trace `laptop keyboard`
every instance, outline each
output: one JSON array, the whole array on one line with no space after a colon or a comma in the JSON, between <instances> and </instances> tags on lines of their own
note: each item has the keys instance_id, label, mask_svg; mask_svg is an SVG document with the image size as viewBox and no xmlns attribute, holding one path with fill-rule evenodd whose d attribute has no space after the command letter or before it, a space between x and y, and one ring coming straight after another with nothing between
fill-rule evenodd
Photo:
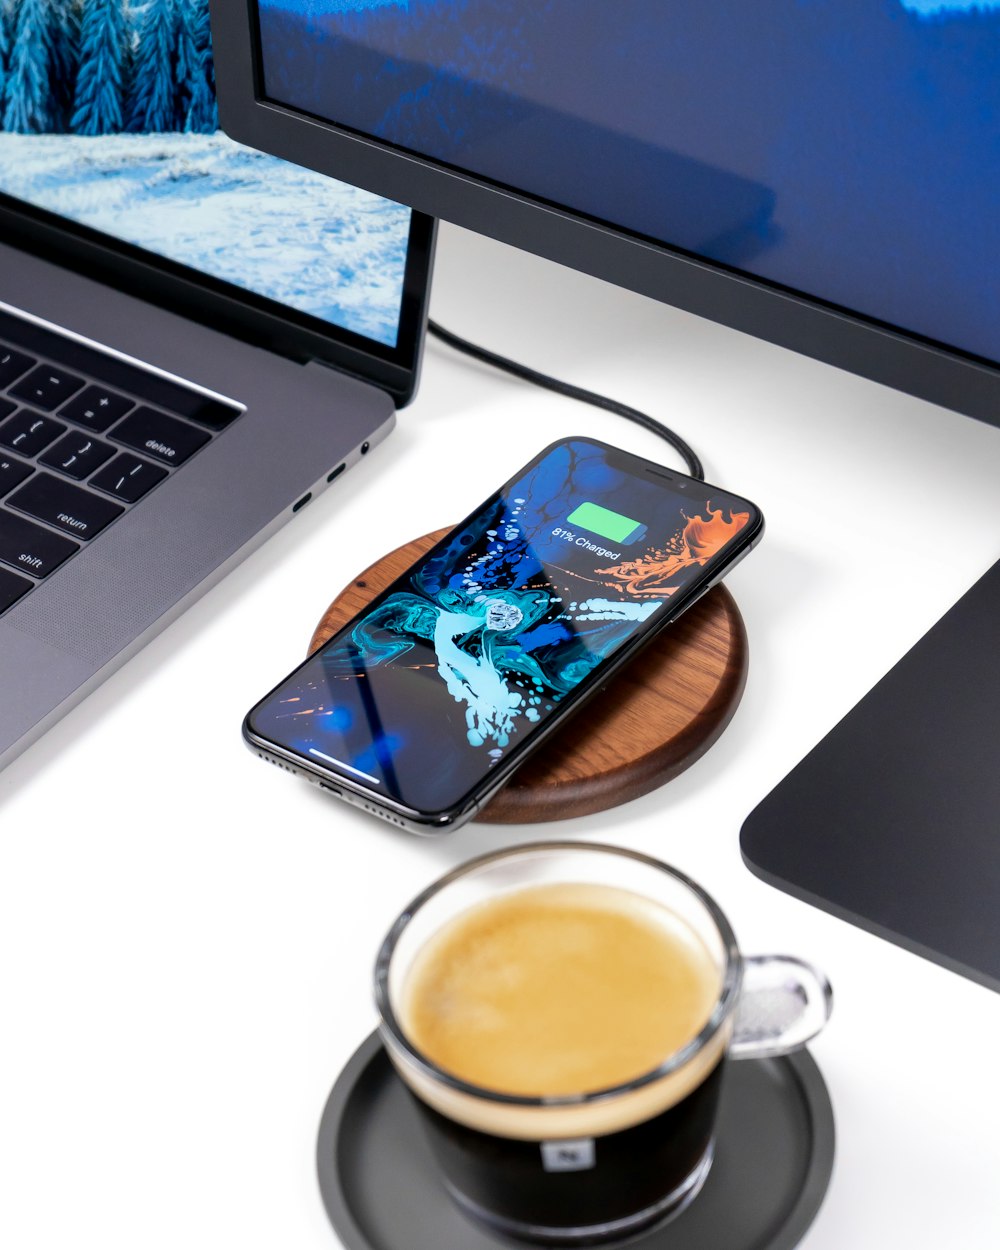
<instances>
[{"instance_id":1,"label":"laptop keyboard","mask_svg":"<svg viewBox=\"0 0 1000 1250\"><path fill-rule=\"evenodd\" d=\"M5 612L192 457L241 414L242 409L56 331L0 310L0 614Z\"/></svg>"}]
</instances>

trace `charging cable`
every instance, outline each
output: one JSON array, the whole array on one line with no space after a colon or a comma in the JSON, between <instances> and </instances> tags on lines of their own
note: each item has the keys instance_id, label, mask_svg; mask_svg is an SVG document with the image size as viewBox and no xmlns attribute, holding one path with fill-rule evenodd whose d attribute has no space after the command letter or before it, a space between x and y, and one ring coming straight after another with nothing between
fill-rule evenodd
<instances>
[{"instance_id":1,"label":"charging cable","mask_svg":"<svg viewBox=\"0 0 1000 1250\"><path fill-rule=\"evenodd\" d=\"M613 399L552 377L462 338L429 319L428 331L449 346L480 361L509 373L521 379L570 398L607 410L636 424L664 440L683 457L690 476L704 481L704 470L699 457L688 443L671 429L647 414Z\"/></svg>"}]
</instances>

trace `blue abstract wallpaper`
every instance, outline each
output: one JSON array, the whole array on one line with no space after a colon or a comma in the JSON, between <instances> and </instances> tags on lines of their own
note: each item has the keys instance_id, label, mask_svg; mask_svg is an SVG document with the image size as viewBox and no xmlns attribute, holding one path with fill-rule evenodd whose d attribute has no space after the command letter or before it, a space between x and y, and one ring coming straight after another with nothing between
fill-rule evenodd
<instances>
[{"instance_id":1,"label":"blue abstract wallpaper","mask_svg":"<svg viewBox=\"0 0 1000 1250\"><path fill-rule=\"evenodd\" d=\"M750 504L705 486L689 498L657 479L638 477L616 465L601 445L579 440L557 446L505 488L374 603L361 619L319 651L251 715L253 730L270 741L353 774L421 810L435 811L455 802L660 608L736 537L751 519Z\"/></svg>"},{"instance_id":2,"label":"blue abstract wallpaper","mask_svg":"<svg viewBox=\"0 0 1000 1250\"><path fill-rule=\"evenodd\" d=\"M260 17L266 91L278 101L583 213L995 361L1000 353L1000 0L759 0L403 0L261 0Z\"/></svg>"}]
</instances>

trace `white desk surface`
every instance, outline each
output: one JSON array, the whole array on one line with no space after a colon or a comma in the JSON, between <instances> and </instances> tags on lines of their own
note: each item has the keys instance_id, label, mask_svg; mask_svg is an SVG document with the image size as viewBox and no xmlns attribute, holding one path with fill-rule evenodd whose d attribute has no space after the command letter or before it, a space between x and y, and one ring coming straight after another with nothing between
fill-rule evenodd
<instances>
[{"instance_id":1,"label":"white desk surface","mask_svg":"<svg viewBox=\"0 0 1000 1250\"><path fill-rule=\"evenodd\" d=\"M998 1128L1000 997L763 885L741 863L737 832L750 809L1000 554L1000 431L454 229L443 228L431 312L448 327L554 374L615 396L674 424L702 453L708 478L758 501L769 523L763 544L729 579L748 627L752 662L746 694L728 731L704 758L667 787L607 814L545 827L472 826L441 840L415 840L253 759L239 740L244 710L298 661L327 602L357 572L400 541L457 520L547 441L587 433L657 458L669 449L618 419L501 376L429 341L421 391L388 442L319 499L0 776L0 1244L12 1250L210 1248L325 1250L338 1244L322 1210L313 1167L317 1121L335 1075L374 1024L369 973L379 939L401 905L444 870L482 851L540 837L603 839L671 860L706 885L728 913L746 952L788 949L824 965L836 989L834 1018L812 1050L829 1084L839 1129L834 1180L804 1250L994 1250L1000 1242L1000 1132Z\"/></svg>"}]
</instances>

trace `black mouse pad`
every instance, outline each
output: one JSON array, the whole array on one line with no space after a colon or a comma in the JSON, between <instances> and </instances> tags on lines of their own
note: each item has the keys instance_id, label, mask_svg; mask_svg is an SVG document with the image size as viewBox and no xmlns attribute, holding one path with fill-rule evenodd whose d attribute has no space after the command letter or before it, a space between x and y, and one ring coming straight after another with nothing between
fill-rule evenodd
<instances>
[{"instance_id":1,"label":"black mouse pad","mask_svg":"<svg viewBox=\"0 0 1000 1250\"><path fill-rule=\"evenodd\" d=\"M986 986L1000 991L1000 562L955 605L748 817L741 832L741 848L748 867L767 882Z\"/></svg>"}]
</instances>

